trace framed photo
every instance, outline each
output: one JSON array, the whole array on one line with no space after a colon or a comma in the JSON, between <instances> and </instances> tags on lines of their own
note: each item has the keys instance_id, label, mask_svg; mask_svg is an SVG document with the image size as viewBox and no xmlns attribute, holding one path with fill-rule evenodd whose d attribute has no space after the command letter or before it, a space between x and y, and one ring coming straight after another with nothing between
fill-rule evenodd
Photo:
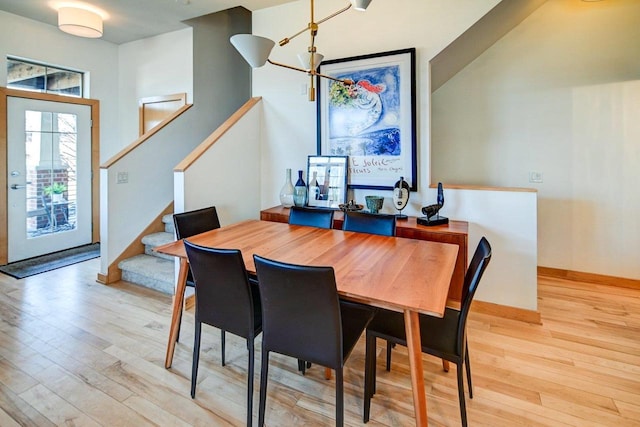
<instances>
[{"instance_id":1,"label":"framed photo","mask_svg":"<svg viewBox=\"0 0 640 427\"><path fill-rule=\"evenodd\" d=\"M308 205L314 207L325 207L338 209L340 204L346 203L347 193L347 174L348 156L309 156L307 173L309 193L308 196Z\"/></svg>"},{"instance_id":2,"label":"framed photo","mask_svg":"<svg viewBox=\"0 0 640 427\"><path fill-rule=\"evenodd\" d=\"M319 73L354 83L347 84L324 78L318 78L318 129L318 154L349 156L349 187L391 190L401 175L410 186L411 191L417 191L416 130L416 101L415 48L407 49L321 62Z\"/></svg>"}]
</instances>

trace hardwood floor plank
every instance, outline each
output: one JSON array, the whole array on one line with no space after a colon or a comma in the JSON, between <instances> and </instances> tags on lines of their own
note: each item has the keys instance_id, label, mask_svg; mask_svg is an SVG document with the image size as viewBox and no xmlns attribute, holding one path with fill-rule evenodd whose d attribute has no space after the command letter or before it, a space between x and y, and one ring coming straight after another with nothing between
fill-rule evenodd
<instances>
[{"instance_id":1,"label":"hardwood floor plank","mask_svg":"<svg viewBox=\"0 0 640 427\"><path fill-rule=\"evenodd\" d=\"M99 427L100 425L82 412L68 403L53 392L41 384L39 384L20 394L20 397L28 403L40 413L56 425Z\"/></svg>"},{"instance_id":2,"label":"hardwood floor plank","mask_svg":"<svg viewBox=\"0 0 640 427\"><path fill-rule=\"evenodd\" d=\"M27 427L52 427L56 425L54 424L42 415L34 408L17 395L10 390L3 386L0 386L0 407L4 413L3 418L9 418L19 425Z\"/></svg>"},{"instance_id":3,"label":"hardwood floor plank","mask_svg":"<svg viewBox=\"0 0 640 427\"><path fill-rule=\"evenodd\" d=\"M81 380L56 365L40 373L36 378L50 390L55 390L55 393L67 402L80 410L88 416L104 425L130 425L143 426L154 425L137 413L104 393Z\"/></svg>"},{"instance_id":4,"label":"hardwood floor plank","mask_svg":"<svg viewBox=\"0 0 640 427\"><path fill-rule=\"evenodd\" d=\"M143 398L137 395L133 395L124 401L124 404L144 417L156 425L166 427L189 427L189 424L175 416L171 413Z\"/></svg>"}]
</instances>

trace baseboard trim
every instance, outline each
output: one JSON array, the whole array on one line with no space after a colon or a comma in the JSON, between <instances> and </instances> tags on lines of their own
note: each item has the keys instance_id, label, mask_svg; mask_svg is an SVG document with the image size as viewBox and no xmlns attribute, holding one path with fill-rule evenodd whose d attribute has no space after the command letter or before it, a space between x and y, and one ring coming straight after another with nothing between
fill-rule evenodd
<instances>
[{"instance_id":1,"label":"baseboard trim","mask_svg":"<svg viewBox=\"0 0 640 427\"><path fill-rule=\"evenodd\" d=\"M580 272L569 270L538 266L537 271L538 275L543 276L562 279L585 282L596 284L615 286L625 288L640 289L640 280L590 273Z\"/></svg>"},{"instance_id":2,"label":"baseboard trim","mask_svg":"<svg viewBox=\"0 0 640 427\"><path fill-rule=\"evenodd\" d=\"M472 302L471 310L478 313L487 314L533 324L542 324L541 316L539 311L525 309L516 307L508 306L487 302L476 300Z\"/></svg>"}]
</instances>

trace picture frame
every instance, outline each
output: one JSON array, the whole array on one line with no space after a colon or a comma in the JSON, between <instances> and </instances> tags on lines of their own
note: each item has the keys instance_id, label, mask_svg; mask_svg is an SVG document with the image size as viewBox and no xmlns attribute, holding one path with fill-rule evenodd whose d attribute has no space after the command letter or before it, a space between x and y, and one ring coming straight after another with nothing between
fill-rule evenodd
<instances>
[{"instance_id":1,"label":"picture frame","mask_svg":"<svg viewBox=\"0 0 640 427\"><path fill-rule=\"evenodd\" d=\"M308 195L308 205L311 207L323 207L327 208L338 209L340 204L346 203L347 194L348 156L316 156L308 155L307 175L309 192Z\"/></svg>"},{"instance_id":2,"label":"picture frame","mask_svg":"<svg viewBox=\"0 0 640 427\"><path fill-rule=\"evenodd\" d=\"M393 190L393 185L402 176L410 186L411 191L417 191L416 91L415 48L404 49L360 56L324 61L319 65L319 72L335 78L354 81L349 85L324 78L318 78L317 91L317 143L318 155L343 155L349 158L348 187L384 190Z\"/></svg>"}]
</instances>

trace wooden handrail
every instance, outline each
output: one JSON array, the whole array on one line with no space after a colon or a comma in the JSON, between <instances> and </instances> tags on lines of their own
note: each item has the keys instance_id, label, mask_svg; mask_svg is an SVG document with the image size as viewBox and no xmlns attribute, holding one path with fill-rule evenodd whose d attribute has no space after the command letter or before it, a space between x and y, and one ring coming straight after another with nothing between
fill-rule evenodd
<instances>
[{"instance_id":1,"label":"wooden handrail","mask_svg":"<svg viewBox=\"0 0 640 427\"><path fill-rule=\"evenodd\" d=\"M174 172L183 172L187 169L212 146L248 112L263 98L259 97L254 97L250 99L234 113L224 122L174 168Z\"/></svg>"},{"instance_id":2,"label":"wooden handrail","mask_svg":"<svg viewBox=\"0 0 640 427\"><path fill-rule=\"evenodd\" d=\"M149 139L152 136L193 106L193 104L186 104L164 119L148 132L141 136L128 146L123 149L100 166L101 169L106 169L110 167L122 158Z\"/></svg>"},{"instance_id":3,"label":"wooden handrail","mask_svg":"<svg viewBox=\"0 0 640 427\"><path fill-rule=\"evenodd\" d=\"M449 184L443 183L444 189L472 190L495 191L523 192L537 192L538 190L534 188L512 187L497 187L487 186L471 185ZM428 188L437 188L437 184L430 184Z\"/></svg>"}]
</instances>

